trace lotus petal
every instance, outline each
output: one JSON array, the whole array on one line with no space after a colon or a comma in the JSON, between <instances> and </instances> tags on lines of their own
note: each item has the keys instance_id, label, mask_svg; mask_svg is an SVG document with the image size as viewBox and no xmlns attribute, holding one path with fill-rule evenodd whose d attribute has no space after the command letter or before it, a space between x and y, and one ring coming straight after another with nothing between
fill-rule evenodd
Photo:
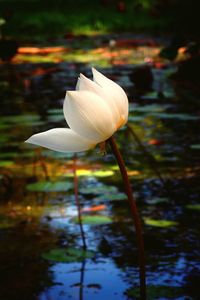
<instances>
[{"instance_id":1,"label":"lotus petal","mask_svg":"<svg viewBox=\"0 0 200 300\"><path fill-rule=\"evenodd\" d=\"M117 125L120 119L119 109L118 108L115 99L112 98L114 97L111 97L107 90L102 88L100 85L84 76L83 74L80 74L80 76L78 80L76 89L90 91L96 94L102 98L102 100L106 102L110 107L110 109L113 115L113 117L115 120L115 121Z\"/></svg>"},{"instance_id":2,"label":"lotus petal","mask_svg":"<svg viewBox=\"0 0 200 300\"><path fill-rule=\"evenodd\" d=\"M62 152L78 152L87 150L92 148L96 145L95 144L89 140L83 138L70 129L66 128L57 128L36 134L32 136L27 140L25 142L45 147L52 150Z\"/></svg>"},{"instance_id":3,"label":"lotus petal","mask_svg":"<svg viewBox=\"0 0 200 300\"><path fill-rule=\"evenodd\" d=\"M79 90L81 91L71 91L66 93L66 97L64 103L63 109L66 121L71 129L81 136L96 143L104 141L112 135L116 130L116 126L114 118L109 106L96 94L92 92Z\"/></svg>"},{"instance_id":4,"label":"lotus petal","mask_svg":"<svg viewBox=\"0 0 200 300\"><path fill-rule=\"evenodd\" d=\"M92 68L93 76L94 81L101 86L112 99L114 99L114 101L118 110L120 117L118 128L126 124L128 117L128 99L125 92L124 91L120 86L96 70L97 69Z\"/></svg>"}]
</instances>

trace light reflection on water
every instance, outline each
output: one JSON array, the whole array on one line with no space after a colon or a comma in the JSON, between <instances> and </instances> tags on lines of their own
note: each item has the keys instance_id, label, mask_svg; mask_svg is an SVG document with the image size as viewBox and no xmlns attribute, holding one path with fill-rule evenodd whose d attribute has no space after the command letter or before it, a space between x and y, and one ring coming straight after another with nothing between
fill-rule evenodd
<instances>
[{"instance_id":1,"label":"light reflection on water","mask_svg":"<svg viewBox=\"0 0 200 300\"><path fill-rule=\"evenodd\" d=\"M107 74L112 75L126 90L131 100L129 122L149 152L154 155L161 173L165 178L169 186L163 187L152 170L142 150L125 129L118 132L117 140L122 150L129 172L143 219L177 221L177 226L171 228L155 227L145 224L144 229L146 241L147 265L147 279L148 285L185 288L180 296L159 296L158 300L175 299L190 299L191 290L186 290L186 284L190 283L192 276L199 278L196 257L199 248L197 230L199 214L198 207L188 208L188 203L196 205L199 197L199 171L198 167L199 155L199 116L196 110L191 108L189 103L177 94L167 77L171 69L153 69L154 79L153 90L143 95L135 93L130 77L133 65L125 65L102 70ZM14 203L8 217L17 218L17 226L5 228L1 229L3 240L7 241L1 248L1 265L7 270L6 256L9 260L13 257L13 247L16 256L27 269L29 274L30 257L35 253L39 254L33 263L39 266L44 263L41 258L42 253L49 249L45 243L46 234L42 235L43 225L51 236L47 242L52 248L73 246L77 248L82 246L79 227L71 221L77 215L72 188L65 192L31 191L27 189L27 184L47 180L55 182L62 180L67 183L71 180L69 176L73 155L61 154L42 149L40 155L35 149L24 146L23 141L34 132L63 126L62 103L66 88L73 89L79 71L90 75L89 64L57 63L58 70L51 74L45 74L48 65L21 64L7 68L1 67L6 79L0 78L2 90L2 114L0 122L1 160L1 195L2 203ZM133 227L128 210L127 202L123 197L123 188L116 164L108 149L107 157L102 157L97 150L79 155L81 172L79 193L82 207L91 207L95 205L106 205L106 210L97 214L109 216L113 219L113 223L94 226L86 224L84 226L88 247L96 252L95 258L85 260L85 265L81 263L46 263L43 278L47 272L52 280L50 287L45 280L38 279L39 270L31 273L35 280L33 290L26 300L32 299L36 287L42 285L37 300L80 299L80 292L85 300L127 299L124 292L133 285L138 286L138 271ZM40 206L41 210L35 222L34 209L25 215L23 210L13 208L17 202L27 207ZM13 261L8 270L8 279L4 285L10 287L14 286L14 281L10 280L18 269ZM0 294L1 299L15 300L14 295ZM105 176L96 171L109 169L112 176ZM45 75L30 75L41 67ZM195 284L192 280L192 289L198 293L199 288ZM26 255L20 256L22 243ZM23 283L23 270L18 276ZM83 286L77 285L83 277L84 272ZM30 289L29 284L22 289ZM86 213L92 216L97 213ZM42 243L37 245L37 239ZM9 110L12 104L13 111ZM139 62L145 59L141 57ZM21 240L19 246L17 240ZM29 234L32 238L28 239Z\"/></svg>"},{"instance_id":2,"label":"light reflection on water","mask_svg":"<svg viewBox=\"0 0 200 300\"><path fill-rule=\"evenodd\" d=\"M94 261L96 262L86 261L85 264L84 269L83 292L83 299L94 299L101 300L106 298L109 299L115 299L119 300L123 299L124 295L123 294L127 287L127 284L121 280L120 270L116 268L116 267L110 259L105 259ZM79 287L81 273L82 263L64 264L59 263L54 265L49 270L53 272L55 284L58 283L54 288L52 287L48 290L41 294L39 298L40 300L53 299L75 299L80 299L80 285Z\"/></svg>"}]
</instances>

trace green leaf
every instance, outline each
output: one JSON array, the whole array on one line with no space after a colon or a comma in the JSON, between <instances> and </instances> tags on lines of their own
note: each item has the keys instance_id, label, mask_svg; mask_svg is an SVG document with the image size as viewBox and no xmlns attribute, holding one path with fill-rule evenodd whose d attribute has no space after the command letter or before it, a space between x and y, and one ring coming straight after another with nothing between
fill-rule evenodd
<instances>
[{"instance_id":1,"label":"green leaf","mask_svg":"<svg viewBox=\"0 0 200 300\"><path fill-rule=\"evenodd\" d=\"M56 159L70 159L74 157L74 153L68 153L60 152L49 150L44 150L43 149L42 154L47 157L52 157Z\"/></svg>"},{"instance_id":2,"label":"green leaf","mask_svg":"<svg viewBox=\"0 0 200 300\"><path fill-rule=\"evenodd\" d=\"M63 111L63 109L49 109L48 112L48 114L57 115L57 114L61 115L62 114L64 118Z\"/></svg>"},{"instance_id":3,"label":"green leaf","mask_svg":"<svg viewBox=\"0 0 200 300\"><path fill-rule=\"evenodd\" d=\"M55 182L46 181L42 181L40 182L32 183L27 185L26 188L28 191L39 192L65 192L69 190L73 187L73 184L70 182L61 181Z\"/></svg>"},{"instance_id":4,"label":"green leaf","mask_svg":"<svg viewBox=\"0 0 200 300\"><path fill-rule=\"evenodd\" d=\"M165 203L169 202L169 198L165 197L154 197L156 198L148 199L147 202L148 204L157 205L155 204Z\"/></svg>"},{"instance_id":5,"label":"green leaf","mask_svg":"<svg viewBox=\"0 0 200 300\"><path fill-rule=\"evenodd\" d=\"M5 161L0 161L0 167L9 167L14 164L14 162L9 160L3 160Z\"/></svg>"},{"instance_id":6,"label":"green leaf","mask_svg":"<svg viewBox=\"0 0 200 300\"><path fill-rule=\"evenodd\" d=\"M98 200L107 202L108 201L117 201L124 200L128 197L123 193L106 193L108 194L103 194L96 198L94 199L98 201Z\"/></svg>"},{"instance_id":7,"label":"green leaf","mask_svg":"<svg viewBox=\"0 0 200 300\"><path fill-rule=\"evenodd\" d=\"M90 169L78 169L76 172L77 176L90 177L92 176L93 177L108 177L113 175L115 173L111 170L99 170L95 171ZM69 173L64 175L67 177L73 177L74 175L73 173Z\"/></svg>"},{"instance_id":8,"label":"green leaf","mask_svg":"<svg viewBox=\"0 0 200 300\"><path fill-rule=\"evenodd\" d=\"M190 205L186 205L187 210L188 209L195 210L199 211L200 209L200 204L188 204Z\"/></svg>"},{"instance_id":9,"label":"green leaf","mask_svg":"<svg viewBox=\"0 0 200 300\"><path fill-rule=\"evenodd\" d=\"M147 218L145 218L144 221L145 224L148 225L158 227L165 228L172 227L178 225L178 223L174 221L160 219L160 220L153 219Z\"/></svg>"},{"instance_id":10,"label":"green leaf","mask_svg":"<svg viewBox=\"0 0 200 300\"><path fill-rule=\"evenodd\" d=\"M111 170L99 170L97 171L93 171L92 174L93 176L98 177L108 177L113 175L115 173Z\"/></svg>"},{"instance_id":11,"label":"green leaf","mask_svg":"<svg viewBox=\"0 0 200 300\"><path fill-rule=\"evenodd\" d=\"M83 194L97 194L95 195L107 194L105 195L112 193L117 193L118 191L116 187L115 186L111 186L103 185L102 186L98 186L94 187L96 186L87 187L87 186L83 188L80 188L79 192Z\"/></svg>"},{"instance_id":12,"label":"green leaf","mask_svg":"<svg viewBox=\"0 0 200 300\"><path fill-rule=\"evenodd\" d=\"M54 248L56 249L52 249L48 252L42 254L42 257L47 260L58 262L68 263L73 262L80 262L85 259L94 257L95 253L95 252L87 250L80 249L74 248Z\"/></svg>"},{"instance_id":13,"label":"green leaf","mask_svg":"<svg viewBox=\"0 0 200 300\"><path fill-rule=\"evenodd\" d=\"M191 147L189 148L196 150L200 150L200 144L194 144L189 146Z\"/></svg>"},{"instance_id":14,"label":"green leaf","mask_svg":"<svg viewBox=\"0 0 200 300\"><path fill-rule=\"evenodd\" d=\"M182 121L199 120L199 117L197 116L195 116L187 114L183 114L179 113L181 114L165 113L160 113L154 112L156 113L151 113L151 115L158 117L162 119L173 119Z\"/></svg>"},{"instance_id":15,"label":"green leaf","mask_svg":"<svg viewBox=\"0 0 200 300\"><path fill-rule=\"evenodd\" d=\"M94 225L102 225L112 223L112 219L110 217L101 215L94 215L90 216L82 216L82 222L83 224ZM77 224L78 224L78 219L79 218L75 217L71 219L71 221Z\"/></svg>"},{"instance_id":16,"label":"green leaf","mask_svg":"<svg viewBox=\"0 0 200 300\"><path fill-rule=\"evenodd\" d=\"M19 152L8 152L4 153L0 153L0 158L5 159L10 158L14 158L19 157Z\"/></svg>"}]
</instances>

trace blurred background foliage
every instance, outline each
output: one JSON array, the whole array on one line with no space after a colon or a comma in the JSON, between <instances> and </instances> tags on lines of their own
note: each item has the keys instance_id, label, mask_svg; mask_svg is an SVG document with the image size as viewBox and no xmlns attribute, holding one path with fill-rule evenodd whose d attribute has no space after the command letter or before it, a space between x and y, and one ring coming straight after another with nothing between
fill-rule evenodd
<instances>
[{"instance_id":1,"label":"blurred background foliage","mask_svg":"<svg viewBox=\"0 0 200 300\"><path fill-rule=\"evenodd\" d=\"M140 32L142 31L154 33L173 33L178 34L182 33L194 36L198 34L199 0L126 0L122 1L114 0L95 0L91 1L81 0L46 0L42 1L38 0L0 0L0 18L6 19L6 23L2 27L3 34L9 36L11 35L21 39L29 37L37 39L60 37L79 34L107 33L111 32L130 31Z\"/></svg>"}]
</instances>

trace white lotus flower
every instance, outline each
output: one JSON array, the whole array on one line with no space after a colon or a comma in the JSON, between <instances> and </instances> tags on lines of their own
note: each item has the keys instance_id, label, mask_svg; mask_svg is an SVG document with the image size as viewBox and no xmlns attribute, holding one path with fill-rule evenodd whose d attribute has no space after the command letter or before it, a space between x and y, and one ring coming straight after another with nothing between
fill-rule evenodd
<instances>
[{"instance_id":1,"label":"white lotus flower","mask_svg":"<svg viewBox=\"0 0 200 300\"><path fill-rule=\"evenodd\" d=\"M81 74L77 82L76 91L67 91L63 106L63 110L66 121L70 128L56 128L36 134L31 137L25 142L45 147L52 150L63 152L78 152L87 150L92 148L97 144L107 140L116 131L127 122L128 114L128 99L123 89L117 84L103 75L95 69L92 69L93 75L93 81Z\"/></svg>"}]
</instances>

